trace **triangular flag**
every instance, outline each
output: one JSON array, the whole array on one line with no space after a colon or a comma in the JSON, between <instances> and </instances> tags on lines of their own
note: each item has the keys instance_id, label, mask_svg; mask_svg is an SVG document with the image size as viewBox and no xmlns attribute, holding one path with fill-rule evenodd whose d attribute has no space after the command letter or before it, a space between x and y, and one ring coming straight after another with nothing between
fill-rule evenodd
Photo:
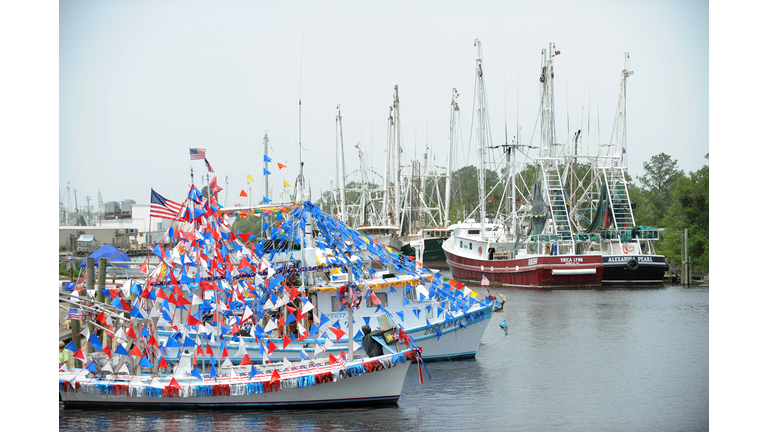
<instances>
[{"instance_id":1,"label":"triangular flag","mask_svg":"<svg viewBox=\"0 0 768 432\"><path fill-rule=\"evenodd\" d=\"M245 354L239 364L241 366L247 364L252 364L252 363L248 354Z\"/></svg>"},{"instance_id":2,"label":"triangular flag","mask_svg":"<svg viewBox=\"0 0 768 432\"><path fill-rule=\"evenodd\" d=\"M249 173L246 179L247 181L251 181L255 182L255 181L251 175Z\"/></svg>"},{"instance_id":3,"label":"triangular flag","mask_svg":"<svg viewBox=\"0 0 768 432\"><path fill-rule=\"evenodd\" d=\"M280 170L281 169L286 168L287 166L279 162L277 164Z\"/></svg>"},{"instance_id":4,"label":"triangular flag","mask_svg":"<svg viewBox=\"0 0 768 432\"><path fill-rule=\"evenodd\" d=\"M287 181L283 179L283 185L286 187L291 187L291 186Z\"/></svg>"},{"instance_id":5,"label":"triangular flag","mask_svg":"<svg viewBox=\"0 0 768 432\"><path fill-rule=\"evenodd\" d=\"M246 192L243 190L242 189L239 195L241 197L246 197L248 196ZM249 176L250 178L250 175Z\"/></svg>"}]
</instances>

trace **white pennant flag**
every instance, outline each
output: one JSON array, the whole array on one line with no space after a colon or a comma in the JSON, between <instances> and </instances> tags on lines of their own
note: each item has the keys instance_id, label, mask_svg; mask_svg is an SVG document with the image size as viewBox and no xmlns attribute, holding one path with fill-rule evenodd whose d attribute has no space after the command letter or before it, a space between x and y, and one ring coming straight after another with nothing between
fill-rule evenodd
<instances>
[{"instance_id":1,"label":"white pennant flag","mask_svg":"<svg viewBox=\"0 0 768 432\"><path fill-rule=\"evenodd\" d=\"M266 328L264 328L264 332L267 333L268 333L277 328L277 324L274 321L274 319L268 321Z\"/></svg>"},{"instance_id":2,"label":"white pennant flag","mask_svg":"<svg viewBox=\"0 0 768 432\"><path fill-rule=\"evenodd\" d=\"M247 354L247 353L246 349L244 345L244 341L242 337L239 337L239 346L237 352L235 353L235 357L237 358L241 358Z\"/></svg>"},{"instance_id":3,"label":"white pennant flag","mask_svg":"<svg viewBox=\"0 0 768 432\"><path fill-rule=\"evenodd\" d=\"M283 356L283 369L290 369L294 367L292 363L286 358L288 357Z\"/></svg>"},{"instance_id":4,"label":"white pennant flag","mask_svg":"<svg viewBox=\"0 0 768 432\"><path fill-rule=\"evenodd\" d=\"M323 352L322 345L316 342L314 352L314 356L317 357L317 355Z\"/></svg>"},{"instance_id":5,"label":"white pennant flag","mask_svg":"<svg viewBox=\"0 0 768 432\"><path fill-rule=\"evenodd\" d=\"M245 307L245 311L243 313L241 320L241 322L244 322L253 316L254 312L250 309L250 307L246 305Z\"/></svg>"},{"instance_id":6,"label":"white pennant flag","mask_svg":"<svg viewBox=\"0 0 768 432\"><path fill-rule=\"evenodd\" d=\"M193 293L192 294L192 305L200 305L204 303L202 299L197 296Z\"/></svg>"},{"instance_id":7,"label":"white pennant flag","mask_svg":"<svg viewBox=\"0 0 768 432\"><path fill-rule=\"evenodd\" d=\"M127 367L125 363L123 363L120 368L118 372L120 374L130 374L130 372Z\"/></svg>"},{"instance_id":8,"label":"white pennant flag","mask_svg":"<svg viewBox=\"0 0 768 432\"><path fill-rule=\"evenodd\" d=\"M302 313L305 314L312 309L316 307L309 301L307 301L304 305L302 309Z\"/></svg>"},{"instance_id":9,"label":"white pennant flag","mask_svg":"<svg viewBox=\"0 0 768 432\"><path fill-rule=\"evenodd\" d=\"M113 369L111 365L110 361L107 361L104 366L101 370L102 372L106 372L113 373Z\"/></svg>"}]
</instances>

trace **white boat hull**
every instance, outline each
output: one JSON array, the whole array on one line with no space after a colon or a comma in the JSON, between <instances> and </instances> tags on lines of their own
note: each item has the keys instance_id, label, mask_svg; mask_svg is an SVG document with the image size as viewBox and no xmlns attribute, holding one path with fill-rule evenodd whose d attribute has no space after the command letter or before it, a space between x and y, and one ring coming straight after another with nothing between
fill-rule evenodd
<instances>
[{"instance_id":1,"label":"white boat hull","mask_svg":"<svg viewBox=\"0 0 768 432\"><path fill-rule=\"evenodd\" d=\"M423 349L422 358L427 361L440 361L475 357L485 330L490 322L492 305L472 310L467 318L464 314L454 320L445 319L414 328L406 329L406 332L415 345ZM284 348L282 339L270 339L278 347L268 357L279 360L284 357L293 362L302 361L301 351L311 358L318 343L325 346L325 338L314 339L307 339L301 342L292 342ZM262 363L263 356L260 350L260 345L251 336L242 336L244 346L249 357L253 363ZM243 356L237 354L240 342L233 342L231 336L225 336L227 351L232 362L238 365ZM323 348L338 358L342 351L348 353L348 339L344 337L337 342L333 340L333 346ZM179 348L168 348L166 359L174 359L178 354ZM163 345L172 332L160 331L158 341ZM221 353L216 343L211 342L210 346L216 358L221 358ZM364 355L362 347L355 352L356 356ZM192 353L194 348L186 347L187 352ZM262 340L265 346L269 344L268 340ZM202 356L198 356L198 363L202 362ZM359 345L362 340L356 339Z\"/></svg>"},{"instance_id":2,"label":"white boat hull","mask_svg":"<svg viewBox=\"0 0 768 432\"><path fill-rule=\"evenodd\" d=\"M134 385L124 381L111 383L125 386L129 389L115 394L107 382L85 378L81 372L76 391L69 383L77 370L67 373L60 373L60 399L66 408L103 407L158 408L205 408L222 407L233 408L243 407L252 408L263 408L309 406L331 406L335 405L396 403L400 396L410 361L401 356L402 362L379 362L390 366L382 370L375 370L357 375L338 373L347 366L327 366L327 370L334 368L333 381L301 387L291 378L298 376L285 373L283 381L277 384L276 390L264 390L268 376L257 376L252 379L248 377L202 381L195 378L177 378L182 388L177 395L162 395L162 386L147 390L149 383ZM253 385L262 382L262 392L253 392ZM161 381L163 386L169 385L170 377ZM362 364L358 361L350 365Z\"/></svg>"}]
</instances>

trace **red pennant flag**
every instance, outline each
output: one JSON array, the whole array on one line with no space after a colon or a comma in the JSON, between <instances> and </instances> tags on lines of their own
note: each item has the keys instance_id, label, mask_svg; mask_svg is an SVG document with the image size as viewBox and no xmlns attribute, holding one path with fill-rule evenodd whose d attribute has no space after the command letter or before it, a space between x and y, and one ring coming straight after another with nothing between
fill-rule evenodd
<instances>
[{"instance_id":1,"label":"red pennant flag","mask_svg":"<svg viewBox=\"0 0 768 432\"><path fill-rule=\"evenodd\" d=\"M250 263L247 261L245 257L243 257L240 262L238 266L238 270L241 270L245 268L250 267ZM244 241L247 241L247 239L244 239Z\"/></svg>"},{"instance_id":2,"label":"red pennant flag","mask_svg":"<svg viewBox=\"0 0 768 432\"><path fill-rule=\"evenodd\" d=\"M291 291L290 300L293 300L295 297L300 295L300 293L295 287L291 286Z\"/></svg>"},{"instance_id":3,"label":"red pennant flag","mask_svg":"<svg viewBox=\"0 0 768 432\"><path fill-rule=\"evenodd\" d=\"M272 340L270 340L268 346L268 351L267 355L271 355L271 354L277 347Z\"/></svg>"},{"instance_id":4,"label":"red pennant flag","mask_svg":"<svg viewBox=\"0 0 768 432\"><path fill-rule=\"evenodd\" d=\"M143 357L143 353L139 350L138 346L134 344L134 345L130 353L133 356Z\"/></svg>"},{"instance_id":5,"label":"red pennant flag","mask_svg":"<svg viewBox=\"0 0 768 432\"><path fill-rule=\"evenodd\" d=\"M279 327L283 328L285 325L285 321L282 315L280 315L279 321L278 323Z\"/></svg>"},{"instance_id":6,"label":"red pennant flag","mask_svg":"<svg viewBox=\"0 0 768 432\"><path fill-rule=\"evenodd\" d=\"M106 325L105 313L103 311L96 317L97 321L101 322L101 323Z\"/></svg>"},{"instance_id":7,"label":"red pennant flag","mask_svg":"<svg viewBox=\"0 0 768 432\"><path fill-rule=\"evenodd\" d=\"M158 366L161 367L169 367L166 361L165 361L164 357L161 357Z\"/></svg>"},{"instance_id":8,"label":"red pennant flag","mask_svg":"<svg viewBox=\"0 0 768 432\"><path fill-rule=\"evenodd\" d=\"M338 343L341 337L345 335L345 331L332 326L328 328L336 335L336 343Z\"/></svg>"},{"instance_id":9,"label":"red pennant flag","mask_svg":"<svg viewBox=\"0 0 768 432\"><path fill-rule=\"evenodd\" d=\"M191 326L192 325L202 325L203 323L196 318L191 314L188 315L188 320L187 324Z\"/></svg>"},{"instance_id":10,"label":"red pennant flag","mask_svg":"<svg viewBox=\"0 0 768 432\"><path fill-rule=\"evenodd\" d=\"M133 339L136 339L137 337L133 329L132 325L129 325L128 328L129 329L125 332L127 336Z\"/></svg>"},{"instance_id":11,"label":"red pennant flag","mask_svg":"<svg viewBox=\"0 0 768 432\"><path fill-rule=\"evenodd\" d=\"M111 353L110 346L106 344L101 352L106 354L110 357L111 357Z\"/></svg>"},{"instance_id":12,"label":"red pennant flag","mask_svg":"<svg viewBox=\"0 0 768 432\"><path fill-rule=\"evenodd\" d=\"M249 354L245 354L239 364L241 366L247 364L252 364L252 363L248 355Z\"/></svg>"},{"instance_id":13,"label":"red pennant flag","mask_svg":"<svg viewBox=\"0 0 768 432\"><path fill-rule=\"evenodd\" d=\"M269 383L271 384L277 382L279 382L281 377L280 376L277 370L278 369L274 369L271 377Z\"/></svg>"},{"instance_id":14,"label":"red pennant flag","mask_svg":"<svg viewBox=\"0 0 768 432\"><path fill-rule=\"evenodd\" d=\"M180 390L181 390L181 386L180 385L175 379L175 377L172 377L172 379L168 387L176 388Z\"/></svg>"},{"instance_id":15,"label":"red pennant flag","mask_svg":"<svg viewBox=\"0 0 768 432\"><path fill-rule=\"evenodd\" d=\"M76 353L72 356L75 358L76 358L80 359L84 361L85 359L84 355L81 349L78 349Z\"/></svg>"},{"instance_id":16,"label":"red pennant flag","mask_svg":"<svg viewBox=\"0 0 768 432\"><path fill-rule=\"evenodd\" d=\"M224 347L222 353L222 358L226 357L230 357L228 355L228 351L227 351L226 347Z\"/></svg>"},{"instance_id":17,"label":"red pennant flag","mask_svg":"<svg viewBox=\"0 0 768 432\"><path fill-rule=\"evenodd\" d=\"M148 268L146 259L141 265L139 269L141 273L147 274L148 272Z\"/></svg>"},{"instance_id":18,"label":"red pennant flag","mask_svg":"<svg viewBox=\"0 0 768 432\"><path fill-rule=\"evenodd\" d=\"M112 299L117 298L119 297L119 293L118 289L114 288L113 289L109 289L110 295L110 296Z\"/></svg>"},{"instance_id":19,"label":"red pennant flag","mask_svg":"<svg viewBox=\"0 0 768 432\"><path fill-rule=\"evenodd\" d=\"M214 355L214 353L209 344L206 343L206 352L204 352L208 355Z\"/></svg>"},{"instance_id":20,"label":"red pennant flag","mask_svg":"<svg viewBox=\"0 0 768 432\"><path fill-rule=\"evenodd\" d=\"M159 346L155 339L153 335L151 335L150 338L147 343L149 345L151 345L159 347Z\"/></svg>"},{"instance_id":21,"label":"red pennant flag","mask_svg":"<svg viewBox=\"0 0 768 432\"><path fill-rule=\"evenodd\" d=\"M329 363L332 364L337 362L337 360L329 351Z\"/></svg>"},{"instance_id":22,"label":"red pennant flag","mask_svg":"<svg viewBox=\"0 0 768 432\"><path fill-rule=\"evenodd\" d=\"M142 292L139 297L144 298L146 298L145 299L149 297L150 290L148 286L142 291Z\"/></svg>"},{"instance_id":23,"label":"red pennant flag","mask_svg":"<svg viewBox=\"0 0 768 432\"><path fill-rule=\"evenodd\" d=\"M182 295L180 295L177 300L176 306L186 305L191 305L191 302L188 300Z\"/></svg>"},{"instance_id":24,"label":"red pennant flag","mask_svg":"<svg viewBox=\"0 0 768 432\"><path fill-rule=\"evenodd\" d=\"M196 355L204 355L204 353L200 345L197 345L196 351Z\"/></svg>"},{"instance_id":25,"label":"red pennant flag","mask_svg":"<svg viewBox=\"0 0 768 432\"><path fill-rule=\"evenodd\" d=\"M283 349L285 350L288 345L289 345L291 341L290 337L286 334L284 337L283 342Z\"/></svg>"},{"instance_id":26,"label":"red pennant flag","mask_svg":"<svg viewBox=\"0 0 768 432\"><path fill-rule=\"evenodd\" d=\"M161 288L160 288L156 290L156 298L159 299L165 299L167 300L168 298L163 289Z\"/></svg>"}]
</instances>

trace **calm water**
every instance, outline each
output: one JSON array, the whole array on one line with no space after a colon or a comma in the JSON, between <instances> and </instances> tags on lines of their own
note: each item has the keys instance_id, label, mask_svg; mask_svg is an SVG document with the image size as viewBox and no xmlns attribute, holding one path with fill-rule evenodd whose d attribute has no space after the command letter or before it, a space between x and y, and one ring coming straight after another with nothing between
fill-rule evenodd
<instances>
[{"instance_id":1,"label":"calm water","mask_svg":"<svg viewBox=\"0 0 768 432\"><path fill-rule=\"evenodd\" d=\"M59 410L59 430L182 431L228 431L275 430L323 431L420 429L424 430L617 431L693 431L709 429L709 294L707 285L690 288L668 285L663 288L541 291L492 288L508 298L504 311L494 314L475 360L426 364L433 379L419 385L417 365L410 366L400 401L396 406L326 410L218 411L186 411L178 412L115 410L107 411ZM498 325L504 319L510 328L508 337Z\"/></svg>"}]
</instances>

